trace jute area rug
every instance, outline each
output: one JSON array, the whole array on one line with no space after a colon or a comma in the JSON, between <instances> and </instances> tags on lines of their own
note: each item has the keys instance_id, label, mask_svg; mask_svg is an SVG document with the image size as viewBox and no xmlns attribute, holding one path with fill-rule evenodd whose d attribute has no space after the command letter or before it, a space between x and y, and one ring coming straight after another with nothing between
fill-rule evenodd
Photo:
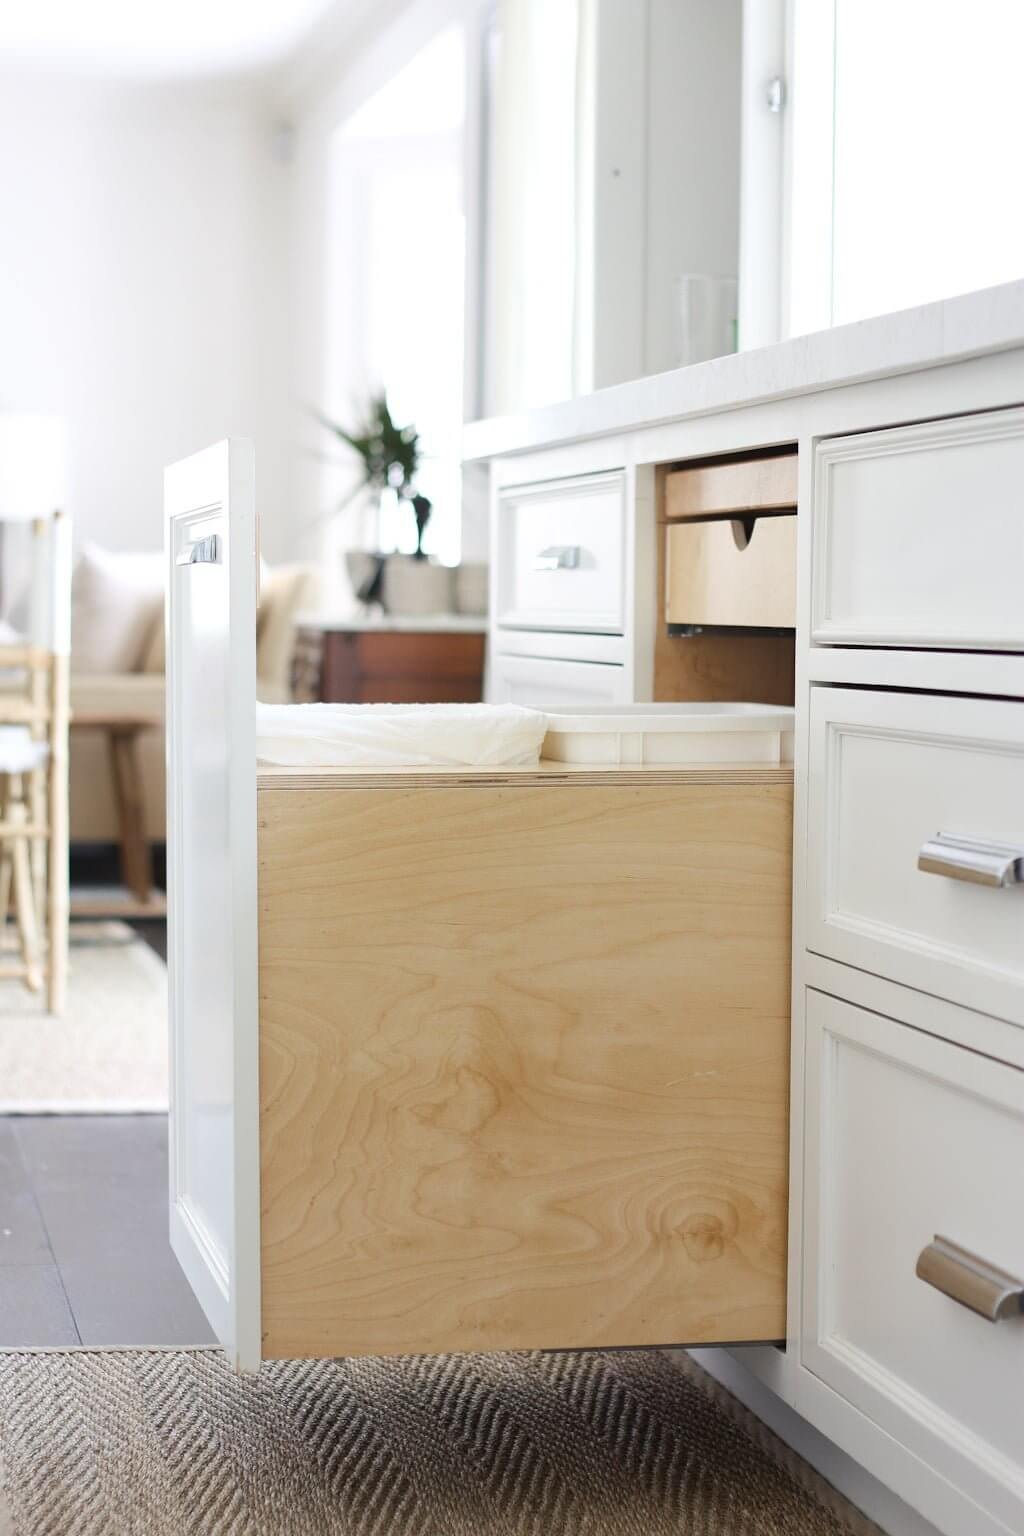
<instances>
[{"instance_id":1,"label":"jute area rug","mask_svg":"<svg viewBox=\"0 0 1024 1536\"><path fill-rule=\"evenodd\" d=\"M650 1352L499 1355L272 1363L255 1378L235 1377L217 1351L78 1351L0 1354L0 1447L7 1536L361 1536L864 1536L877 1530L693 1363Z\"/></svg>"},{"instance_id":2,"label":"jute area rug","mask_svg":"<svg viewBox=\"0 0 1024 1536\"><path fill-rule=\"evenodd\" d=\"M62 1019L47 1014L40 996L29 993L20 981L0 980L0 1113L122 1113L166 1111L168 1100L167 978L164 963L128 926L118 921L72 923L67 1008Z\"/></svg>"}]
</instances>

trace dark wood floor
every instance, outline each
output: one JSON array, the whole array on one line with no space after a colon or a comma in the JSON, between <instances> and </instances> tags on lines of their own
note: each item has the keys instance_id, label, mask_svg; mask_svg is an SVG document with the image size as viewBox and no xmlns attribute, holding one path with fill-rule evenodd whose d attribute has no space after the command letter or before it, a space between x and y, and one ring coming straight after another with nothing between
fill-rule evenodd
<instances>
[{"instance_id":1,"label":"dark wood floor","mask_svg":"<svg viewBox=\"0 0 1024 1536\"><path fill-rule=\"evenodd\" d=\"M167 1232L167 1125L165 1116L0 1116L0 1347L77 1345L198 1345L212 1342L212 1335L169 1247Z\"/></svg>"},{"instance_id":2,"label":"dark wood floor","mask_svg":"<svg viewBox=\"0 0 1024 1536\"><path fill-rule=\"evenodd\" d=\"M0 1348L75 1345L199 1345L213 1343L211 1332L174 1258L168 1242L167 1123L163 1115L91 1116L0 1116ZM157 921L134 925L153 949L166 957L165 925Z\"/></svg>"}]
</instances>

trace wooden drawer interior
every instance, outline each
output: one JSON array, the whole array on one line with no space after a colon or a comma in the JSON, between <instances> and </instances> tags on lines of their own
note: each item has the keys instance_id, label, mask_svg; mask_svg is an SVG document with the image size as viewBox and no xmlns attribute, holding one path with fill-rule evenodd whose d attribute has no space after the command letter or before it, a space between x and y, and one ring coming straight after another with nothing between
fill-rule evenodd
<instances>
[{"instance_id":1,"label":"wooden drawer interior","mask_svg":"<svg viewBox=\"0 0 1024 1536\"><path fill-rule=\"evenodd\" d=\"M665 593L665 616L668 623L726 627L793 628L795 624L796 576L796 514L777 514L683 522L666 526Z\"/></svg>"},{"instance_id":2,"label":"wooden drawer interior","mask_svg":"<svg viewBox=\"0 0 1024 1536\"><path fill-rule=\"evenodd\" d=\"M793 446L661 468L657 473L655 497L657 512L657 621L654 652L654 698L658 700L732 700L792 705L794 699L797 452Z\"/></svg>"},{"instance_id":3,"label":"wooden drawer interior","mask_svg":"<svg viewBox=\"0 0 1024 1536\"><path fill-rule=\"evenodd\" d=\"M784 767L589 773L580 778L525 772L484 783L452 774L401 786L259 789L261 1203L263 1346L265 1358L780 1339L785 1332L789 1006L791 775Z\"/></svg>"},{"instance_id":4,"label":"wooden drawer interior","mask_svg":"<svg viewBox=\"0 0 1024 1536\"><path fill-rule=\"evenodd\" d=\"M665 478L664 514L670 520L796 508L798 456L793 448L777 453L711 461L668 471Z\"/></svg>"}]
</instances>

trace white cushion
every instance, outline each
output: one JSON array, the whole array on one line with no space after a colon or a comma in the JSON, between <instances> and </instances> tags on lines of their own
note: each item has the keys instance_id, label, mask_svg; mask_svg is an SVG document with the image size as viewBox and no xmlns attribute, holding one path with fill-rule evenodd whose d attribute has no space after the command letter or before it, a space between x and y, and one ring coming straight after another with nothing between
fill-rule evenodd
<instances>
[{"instance_id":1,"label":"white cushion","mask_svg":"<svg viewBox=\"0 0 1024 1536\"><path fill-rule=\"evenodd\" d=\"M0 773L17 773L30 772L44 763L49 755L49 747L46 741L33 739L28 727L15 725L0 726Z\"/></svg>"},{"instance_id":2,"label":"white cushion","mask_svg":"<svg viewBox=\"0 0 1024 1536\"><path fill-rule=\"evenodd\" d=\"M116 553L91 545L84 549L74 571L72 590L71 670L81 673L125 673L139 670L144 649L162 607L164 582L164 562L162 553Z\"/></svg>"}]
</instances>

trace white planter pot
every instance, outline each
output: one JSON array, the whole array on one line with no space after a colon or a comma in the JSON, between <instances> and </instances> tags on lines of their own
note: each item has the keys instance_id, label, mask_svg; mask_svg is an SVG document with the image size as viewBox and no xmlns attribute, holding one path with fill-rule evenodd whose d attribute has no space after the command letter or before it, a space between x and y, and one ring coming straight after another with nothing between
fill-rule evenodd
<instances>
[{"instance_id":1,"label":"white planter pot","mask_svg":"<svg viewBox=\"0 0 1024 1536\"><path fill-rule=\"evenodd\" d=\"M451 612L453 607L453 573L451 568L409 555L393 554L388 556L384 570L382 594L385 611L397 615L412 616Z\"/></svg>"}]
</instances>

